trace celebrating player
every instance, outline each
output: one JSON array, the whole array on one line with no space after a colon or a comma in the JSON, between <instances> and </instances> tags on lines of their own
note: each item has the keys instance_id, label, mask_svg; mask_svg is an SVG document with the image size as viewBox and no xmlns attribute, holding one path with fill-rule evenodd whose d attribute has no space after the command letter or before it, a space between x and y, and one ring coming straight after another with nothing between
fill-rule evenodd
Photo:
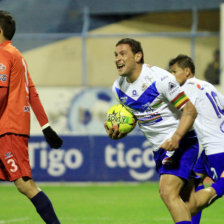
<instances>
[{"instance_id":1,"label":"celebrating player","mask_svg":"<svg viewBox=\"0 0 224 224\"><path fill-rule=\"evenodd\" d=\"M156 164L156 168L160 175L159 189L161 197L168 209L175 223L182 224L187 224L191 223L191 215L189 209L180 197L181 190L184 185L189 179L194 165L197 159L199 148L197 139L195 133L191 128L195 119L197 112L195 108L178 84L173 75L166 71L155 66L150 66L144 63L144 57L142 48L140 42L133 39L126 38L121 40L116 44L115 53L115 63L120 76L115 82L113 86L113 91L115 96L119 102L127 106L137 118L139 127L153 147L154 153L154 157ZM125 135L115 130L109 129L105 126L108 136L114 139L119 139Z\"/></svg>"},{"instance_id":2,"label":"celebrating player","mask_svg":"<svg viewBox=\"0 0 224 224\"><path fill-rule=\"evenodd\" d=\"M196 189L197 193L193 197L194 201L190 205L192 213L195 214L212 203L216 198L221 197L224 193L224 176L221 175L224 169L224 96L221 95L212 84L195 78L195 66L192 59L185 55L179 55L175 58L170 60L169 65L170 70L177 80L196 108L198 113L197 117L194 123L194 127L197 133L200 142L203 148L203 150L198 160L194 169L197 174L201 177L202 183L206 176L209 176L215 183L210 187L203 190L203 185L199 185ZM194 224L199 223L200 219L200 214L192 219Z\"/></svg>"},{"instance_id":3,"label":"celebrating player","mask_svg":"<svg viewBox=\"0 0 224 224\"><path fill-rule=\"evenodd\" d=\"M58 148L62 145L62 140L51 128L48 123L48 119L41 103L37 92L28 71L26 61L18 50L12 45L11 40L13 38L16 28L15 21L9 13L5 11L0 11L0 106L0 143L1 147L0 152L0 179L7 181L14 181L15 184L18 190L29 198L44 221L48 224L56 224L60 223L55 213L49 198L36 185L32 178L31 169L28 156L28 140L30 132L30 106L31 106L42 128L44 136L51 147Z\"/></svg>"}]
</instances>

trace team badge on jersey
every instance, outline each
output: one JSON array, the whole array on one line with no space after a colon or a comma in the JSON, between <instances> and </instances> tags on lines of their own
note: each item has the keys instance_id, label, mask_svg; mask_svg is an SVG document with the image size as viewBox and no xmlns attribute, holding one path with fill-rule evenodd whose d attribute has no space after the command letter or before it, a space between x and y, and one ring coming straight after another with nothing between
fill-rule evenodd
<instances>
[{"instance_id":1,"label":"team badge on jersey","mask_svg":"<svg viewBox=\"0 0 224 224\"><path fill-rule=\"evenodd\" d=\"M142 91L145 91L147 89L148 85L145 83L143 83L142 87Z\"/></svg>"},{"instance_id":2,"label":"team badge on jersey","mask_svg":"<svg viewBox=\"0 0 224 224\"><path fill-rule=\"evenodd\" d=\"M7 80L7 75L3 74L0 74L0 81L6 82Z\"/></svg>"},{"instance_id":3,"label":"team badge on jersey","mask_svg":"<svg viewBox=\"0 0 224 224\"><path fill-rule=\"evenodd\" d=\"M6 68L6 66L4 64L0 63L0 71L4 71Z\"/></svg>"}]
</instances>

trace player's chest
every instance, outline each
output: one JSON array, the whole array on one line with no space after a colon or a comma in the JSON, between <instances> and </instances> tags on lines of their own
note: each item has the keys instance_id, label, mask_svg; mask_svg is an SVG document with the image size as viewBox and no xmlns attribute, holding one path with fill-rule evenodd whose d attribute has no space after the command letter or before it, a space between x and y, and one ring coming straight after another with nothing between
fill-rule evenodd
<instances>
[{"instance_id":1,"label":"player's chest","mask_svg":"<svg viewBox=\"0 0 224 224\"><path fill-rule=\"evenodd\" d=\"M121 102L133 110L141 112L149 111L153 112L162 102L161 96L156 87L156 82L155 82L148 84L144 82L140 83L135 84L137 85L130 85L120 89L117 89L117 93Z\"/></svg>"}]
</instances>

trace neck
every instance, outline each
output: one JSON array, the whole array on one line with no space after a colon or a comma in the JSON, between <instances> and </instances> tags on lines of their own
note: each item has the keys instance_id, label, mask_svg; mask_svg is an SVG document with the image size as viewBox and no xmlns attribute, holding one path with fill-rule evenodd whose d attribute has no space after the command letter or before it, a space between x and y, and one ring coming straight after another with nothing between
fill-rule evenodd
<instances>
[{"instance_id":1,"label":"neck","mask_svg":"<svg viewBox=\"0 0 224 224\"><path fill-rule=\"evenodd\" d=\"M130 83L131 83L135 82L138 78L141 72L142 68L142 64L138 64L130 76L127 77L127 81Z\"/></svg>"}]
</instances>

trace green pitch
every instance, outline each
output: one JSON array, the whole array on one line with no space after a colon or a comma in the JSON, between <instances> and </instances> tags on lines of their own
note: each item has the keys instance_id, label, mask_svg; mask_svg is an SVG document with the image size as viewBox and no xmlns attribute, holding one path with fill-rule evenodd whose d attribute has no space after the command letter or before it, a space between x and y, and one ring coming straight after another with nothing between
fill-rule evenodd
<instances>
[{"instance_id":1,"label":"green pitch","mask_svg":"<svg viewBox=\"0 0 224 224\"><path fill-rule=\"evenodd\" d=\"M61 184L56 186L48 185L40 185L41 189L47 194L53 203L56 212L61 221L62 224L162 224L172 224L173 222L166 208L162 202L159 196L157 183L131 184L121 184L101 185L94 184L83 186ZM30 201L20 194L13 185L4 185L0 184L0 224L41 224L43 223ZM224 224L224 199L220 199L208 208L204 210L202 217L201 224Z\"/></svg>"}]
</instances>

